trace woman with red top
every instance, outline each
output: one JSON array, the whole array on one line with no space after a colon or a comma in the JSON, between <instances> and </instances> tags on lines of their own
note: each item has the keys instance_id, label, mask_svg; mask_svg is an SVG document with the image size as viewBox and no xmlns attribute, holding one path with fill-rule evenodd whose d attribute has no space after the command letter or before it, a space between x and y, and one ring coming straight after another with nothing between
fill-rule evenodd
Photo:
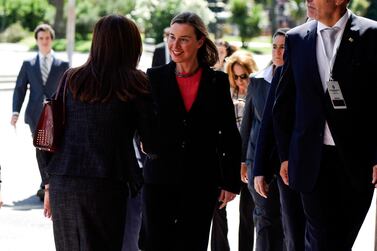
<instances>
[{"instance_id":1,"label":"woman with red top","mask_svg":"<svg viewBox=\"0 0 377 251\"><path fill-rule=\"evenodd\" d=\"M236 196L240 189L240 175L239 171L240 151L240 138L236 123L233 105L229 90L229 83L227 75L222 72L215 72L211 68L218 60L217 48L208 37L208 32L201 18L192 12L186 12L178 15L171 20L170 32L168 38L168 46L172 62L166 65L149 69L147 73L151 83L155 107L158 117L157 126L160 146L159 158L147 161L144 167L145 184L144 189L144 215L146 224L147 246L146 250L203 251L207 250L210 225L212 216L218 200L224 202L219 206L223 207Z\"/></svg>"}]
</instances>

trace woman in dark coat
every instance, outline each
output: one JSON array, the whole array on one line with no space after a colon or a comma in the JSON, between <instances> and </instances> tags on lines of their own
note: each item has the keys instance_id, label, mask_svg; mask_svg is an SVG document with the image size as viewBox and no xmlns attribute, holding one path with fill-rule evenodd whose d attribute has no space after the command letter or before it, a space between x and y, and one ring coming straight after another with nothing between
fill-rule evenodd
<instances>
[{"instance_id":1,"label":"woman in dark coat","mask_svg":"<svg viewBox=\"0 0 377 251\"><path fill-rule=\"evenodd\" d=\"M155 123L149 84L145 74L136 69L143 48L139 31L134 22L122 16L111 15L101 18L95 25L91 50L88 60L84 65L67 71L63 79L67 87L64 137L59 151L53 155L47 167L48 179L47 194L45 202L45 213L49 218L52 214L56 250L70 251L75 250L100 251L107 250L112 251L121 250L126 212L126 207L129 188L135 192L141 184L136 171L138 167L133 146L133 138L136 131L140 135L144 151L148 153L155 151L152 128Z\"/></svg>"},{"instance_id":2,"label":"woman in dark coat","mask_svg":"<svg viewBox=\"0 0 377 251\"><path fill-rule=\"evenodd\" d=\"M213 213L218 200L222 201L221 208L233 199L240 189L240 138L235 119L234 108L230 94L228 77L225 73L213 71L210 67L214 65L218 59L216 47L208 37L208 32L201 18L194 13L186 12L176 16L171 22L168 40L168 46L172 62L166 65L150 69L147 72L152 88L152 92L158 117L158 122L156 126L159 132L159 158L147 162L144 168L144 176L145 180L144 193L145 218L147 237L147 250L202 251L207 250L210 225Z\"/></svg>"}]
</instances>

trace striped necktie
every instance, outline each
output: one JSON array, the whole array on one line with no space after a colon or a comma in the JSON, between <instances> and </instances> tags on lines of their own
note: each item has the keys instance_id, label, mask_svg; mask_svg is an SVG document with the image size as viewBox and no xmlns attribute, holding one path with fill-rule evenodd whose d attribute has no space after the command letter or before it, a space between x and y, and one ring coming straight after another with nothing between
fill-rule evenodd
<instances>
[{"instance_id":1,"label":"striped necktie","mask_svg":"<svg viewBox=\"0 0 377 251\"><path fill-rule=\"evenodd\" d=\"M44 86L45 85L49 74L49 71L47 62L47 58L45 55L42 59L41 68L41 73Z\"/></svg>"}]
</instances>

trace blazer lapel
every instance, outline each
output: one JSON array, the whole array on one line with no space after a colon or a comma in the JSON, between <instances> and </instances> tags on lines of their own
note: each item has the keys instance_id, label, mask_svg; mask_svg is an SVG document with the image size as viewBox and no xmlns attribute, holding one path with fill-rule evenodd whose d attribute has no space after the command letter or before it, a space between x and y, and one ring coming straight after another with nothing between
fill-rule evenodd
<instances>
[{"instance_id":1,"label":"blazer lapel","mask_svg":"<svg viewBox=\"0 0 377 251\"><path fill-rule=\"evenodd\" d=\"M350 72L353 66L359 64L358 58L357 57L358 55L354 53L355 47L358 43L360 37L359 32L360 28L356 18L352 13L346 25L342 38L340 45L338 49L333 69L333 73L334 79L339 80L341 76L347 76L347 74L341 74L345 72Z\"/></svg>"},{"instance_id":2,"label":"blazer lapel","mask_svg":"<svg viewBox=\"0 0 377 251\"><path fill-rule=\"evenodd\" d=\"M166 88L162 88L168 93L172 103L172 106L175 107L180 114L184 114L187 112L179 89L177 79L176 81L175 71L176 65L173 61L169 63L168 71L167 69L166 73L165 77L166 81Z\"/></svg>"},{"instance_id":3,"label":"blazer lapel","mask_svg":"<svg viewBox=\"0 0 377 251\"><path fill-rule=\"evenodd\" d=\"M39 56L37 53L37 56L35 58L33 63L31 64L32 66L33 71L36 77L39 81L39 82L42 86L43 84L42 76L40 68Z\"/></svg>"},{"instance_id":4,"label":"blazer lapel","mask_svg":"<svg viewBox=\"0 0 377 251\"><path fill-rule=\"evenodd\" d=\"M317 55L317 23L318 22L315 21L311 22L308 28L306 37L305 38L307 41L308 46L307 50L308 56L308 63L309 61L308 69L313 69L308 72L312 73L308 75L308 77L315 86L314 85L315 90L319 92L320 96L324 94L322 83L320 77L318 66Z\"/></svg>"},{"instance_id":5,"label":"blazer lapel","mask_svg":"<svg viewBox=\"0 0 377 251\"><path fill-rule=\"evenodd\" d=\"M210 70L208 67L203 67L202 75L200 81L196 98L193 103L191 108L189 112L193 112L197 109L200 108L200 105L203 101L204 103L207 96L206 93L208 90L208 83L212 82L211 81L211 77Z\"/></svg>"}]
</instances>

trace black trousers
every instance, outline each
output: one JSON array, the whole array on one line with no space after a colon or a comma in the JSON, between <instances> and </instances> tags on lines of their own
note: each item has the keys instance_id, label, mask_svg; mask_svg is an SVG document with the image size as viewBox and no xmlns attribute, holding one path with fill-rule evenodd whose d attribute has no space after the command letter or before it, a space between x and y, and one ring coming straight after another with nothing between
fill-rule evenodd
<instances>
[{"instance_id":1,"label":"black trousers","mask_svg":"<svg viewBox=\"0 0 377 251\"><path fill-rule=\"evenodd\" d=\"M207 251L208 241L211 221L214 209L220 192L216 186L209 186L194 184L189 186L181 185L175 185L145 184L143 189L144 209L144 218L146 233L146 251Z\"/></svg>"},{"instance_id":2,"label":"black trousers","mask_svg":"<svg viewBox=\"0 0 377 251\"><path fill-rule=\"evenodd\" d=\"M301 201L300 193L291 189L290 187L284 184L280 176L276 176L280 195L281 212L282 216L282 222L284 235L284 239L287 251L305 251L305 226L306 222L303 207Z\"/></svg>"},{"instance_id":3,"label":"black trousers","mask_svg":"<svg viewBox=\"0 0 377 251\"><path fill-rule=\"evenodd\" d=\"M255 245L256 251L284 251L286 250L284 241L284 237L282 224L280 206L280 199L278 187L276 178L273 178L269 185L269 190L267 199L259 195L255 190L254 185L252 173L252 169L249 162L248 165L248 172L249 182L248 187L252 196L254 200L255 206L253 217L254 217L254 222L256 229L256 241Z\"/></svg>"},{"instance_id":4,"label":"black trousers","mask_svg":"<svg viewBox=\"0 0 377 251\"><path fill-rule=\"evenodd\" d=\"M126 215L126 210L128 191L123 185L114 181L107 181L98 179L71 178L56 176L51 176L49 184L50 188L50 201L52 213L53 227L56 251L101 251L105 250L114 251L120 251L122 247L123 237Z\"/></svg>"},{"instance_id":5,"label":"black trousers","mask_svg":"<svg viewBox=\"0 0 377 251\"><path fill-rule=\"evenodd\" d=\"M371 203L374 187L371 183L367 182L364 187L354 187L351 181L354 177L348 175L335 147L323 146L323 157L321 161L321 168L318 180L313 191L308 193L300 193L307 222L306 226L305 247L305 251L351 251L352 247L368 211ZM372 175L372 165L370 168L370 175Z\"/></svg>"},{"instance_id":6,"label":"black trousers","mask_svg":"<svg viewBox=\"0 0 377 251\"><path fill-rule=\"evenodd\" d=\"M252 251L254 246L254 225L252 213L254 209L254 202L252 197L246 185L248 184L242 183L241 188L239 206L239 212L240 220L239 218L238 247L238 251ZM229 251L230 248L227 236L228 234L228 227L226 207L222 209L217 209L221 204L220 202L215 209L212 223L211 242L211 251Z\"/></svg>"}]
</instances>

